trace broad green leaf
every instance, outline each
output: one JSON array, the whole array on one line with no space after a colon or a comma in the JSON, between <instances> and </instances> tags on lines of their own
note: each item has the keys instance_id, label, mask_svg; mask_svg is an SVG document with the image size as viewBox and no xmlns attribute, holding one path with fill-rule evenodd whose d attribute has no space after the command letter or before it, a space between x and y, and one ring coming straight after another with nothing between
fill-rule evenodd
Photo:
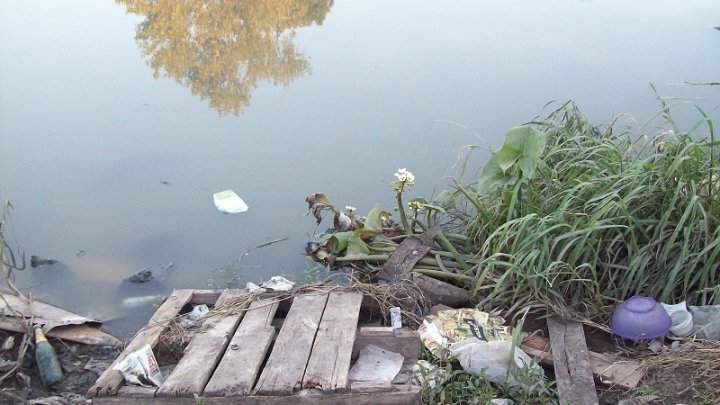
<instances>
[{"instance_id":1,"label":"broad green leaf","mask_svg":"<svg viewBox=\"0 0 720 405\"><path fill-rule=\"evenodd\" d=\"M389 212L382 210L378 204L375 204L367 216L363 230L364 230L363 235L366 236L370 236L373 234L378 234L382 233L382 218L392 216Z\"/></svg>"},{"instance_id":2,"label":"broad green leaf","mask_svg":"<svg viewBox=\"0 0 720 405\"><path fill-rule=\"evenodd\" d=\"M534 174L540 156L544 149L546 141L546 134L534 128L524 126L510 128L508 132L502 147L490 158L481 175L477 187L479 192L483 192L493 188L512 184L521 176L525 178L531 178ZM519 170L513 170L514 166Z\"/></svg>"},{"instance_id":3,"label":"broad green leaf","mask_svg":"<svg viewBox=\"0 0 720 405\"><path fill-rule=\"evenodd\" d=\"M356 230L358 231L353 232L347 242L347 249L346 256L351 256L363 254L369 254L370 250L366 243L362 240L361 235L361 230Z\"/></svg>"},{"instance_id":4,"label":"broad green leaf","mask_svg":"<svg viewBox=\"0 0 720 405\"><path fill-rule=\"evenodd\" d=\"M351 237L353 233L352 231L347 231L345 232L339 232L331 234L327 240L325 245L330 252L335 253L340 253L347 247L348 241Z\"/></svg>"}]
</instances>

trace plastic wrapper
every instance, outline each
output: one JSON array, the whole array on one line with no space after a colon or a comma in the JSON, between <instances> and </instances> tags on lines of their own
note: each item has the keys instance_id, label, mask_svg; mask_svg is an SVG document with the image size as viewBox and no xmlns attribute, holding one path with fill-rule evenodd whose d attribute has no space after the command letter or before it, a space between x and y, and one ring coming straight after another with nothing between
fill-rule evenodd
<instances>
[{"instance_id":1,"label":"plastic wrapper","mask_svg":"<svg viewBox=\"0 0 720 405\"><path fill-rule=\"evenodd\" d=\"M146 345L140 349L127 355L125 359L113 367L113 368L121 373L128 384L137 385L145 387L158 387L162 384L163 380L159 367L150 345Z\"/></svg>"}]
</instances>

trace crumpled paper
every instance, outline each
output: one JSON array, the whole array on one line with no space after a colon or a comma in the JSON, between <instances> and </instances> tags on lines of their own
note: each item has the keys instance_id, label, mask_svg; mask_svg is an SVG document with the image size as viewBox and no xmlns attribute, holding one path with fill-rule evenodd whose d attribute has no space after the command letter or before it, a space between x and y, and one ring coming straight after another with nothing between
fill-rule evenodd
<instances>
[{"instance_id":1,"label":"crumpled paper","mask_svg":"<svg viewBox=\"0 0 720 405\"><path fill-rule=\"evenodd\" d=\"M128 384L137 385L145 387L158 387L163 383L163 379L157 361L151 348L148 344L142 347L142 348L127 355L125 359L113 367L113 369L119 371L123 376L125 380Z\"/></svg>"}]
</instances>

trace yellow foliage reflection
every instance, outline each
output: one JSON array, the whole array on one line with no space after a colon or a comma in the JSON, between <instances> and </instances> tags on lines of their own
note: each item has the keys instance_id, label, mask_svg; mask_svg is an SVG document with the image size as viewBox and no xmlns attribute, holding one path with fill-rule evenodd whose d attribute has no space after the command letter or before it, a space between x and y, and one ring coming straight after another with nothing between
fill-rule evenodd
<instances>
[{"instance_id":1,"label":"yellow foliage reflection","mask_svg":"<svg viewBox=\"0 0 720 405\"><path fill-rule=\"evenodd\" d=\"M181 0L116 0L119 4L124 4L128 12L146 16L137 27L136 39L157 79L162 73L189 87L194 95L198 95L221 114L232 113L237 114L250 103L251 93L259 81L265 80L277 84L286 85L310 70L308 59L295 48L293 41L295 33L294 29L315 23L321 25L332 4L333 0L217 0L203 1Z\"/></svg>"}]
</instances>

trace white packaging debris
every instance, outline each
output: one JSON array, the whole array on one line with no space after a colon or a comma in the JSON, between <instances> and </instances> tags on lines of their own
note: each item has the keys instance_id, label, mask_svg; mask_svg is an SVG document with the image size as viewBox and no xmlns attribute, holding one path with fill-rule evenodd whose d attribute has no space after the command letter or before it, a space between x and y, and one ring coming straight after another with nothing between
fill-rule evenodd
<instances>
[{"instance_id":1,"label":"white packaging debris","mask_svg":"<svg viewBox=\"0 0 720 405\"><path fill-rule=\"evenodd\" d=\"M127 355L125 359L112 368L121 373L128 384L139 385L145 387L159 387L163 381L162 376L155 357L151 348L148 344L140 349Z\"/></svg>"},{"instance_id":2,"label":"white packaging debris","mask_svg":"<svg viewBox=\"0 0 720 405\"><path fill-rule=\"evenodd\" d=\"M398 307L394 307L390 309L390 311L391 325L393 329L397 329L402 328L402 324L401 309Z\"/></svg>"},{"instance_id":3,"label":"white packaging debris","mask_svg":"<svg viewBox=\"0 0 720 405\"><path fill-rule=\"evenodd\" d=\"M178 321L180 325L186 328L190 328L198 326L200 319L209 313L209 308L205 303L200 305L196 305L191 312L184 315L180 317Z\"/></svg>"},{"instance_id":4,"label":"white packaging debris","mask_svg":"<svg viewBox=\"0 0 720 405\"><path fill-rule=\"evenodd\" d=\"M257 292L258 293L262 293L266 292L266 289L261 287L256 284L251 282L247 282L246 285L246 289L250 291L249 292L253 293Z\"/></svg>"},{"instance_id":5,"label":"white packaging debris","mask_svg":"<svg viewBox=\"0 0 720 405\"><path fill-rule=\"evenodd\" d=\"M262 287L263 287L277 291L289 291L294 287L294 283L281 276L272 276L268 282L262 283Z\"/></svg>"},{"instance_id":6,"label":"white packaging debris","mask_svg":"<svg viewBox=\"0 0 720 405\"><path fill-rule=\"evenodd\" d=\"M359 357L351 369L348 375L349 379L355 381L368 381L391 382L399 372L402 366L404 358L401 354L386 350L374 345L368 345L360 351Z\"/></svg>"},{"instance_id":7,"label":"white packaging debris","mask_svg":"<svg viewBox=\"0 0 720 405\"><path fill-rule=\"evenodd\" d=\"M224 213L230 214L241 213L247 211L248 207L244 201L234 191L230 190L227 190L213 194L214 202L218 210Z\"/></svg>"}]
</instances>

